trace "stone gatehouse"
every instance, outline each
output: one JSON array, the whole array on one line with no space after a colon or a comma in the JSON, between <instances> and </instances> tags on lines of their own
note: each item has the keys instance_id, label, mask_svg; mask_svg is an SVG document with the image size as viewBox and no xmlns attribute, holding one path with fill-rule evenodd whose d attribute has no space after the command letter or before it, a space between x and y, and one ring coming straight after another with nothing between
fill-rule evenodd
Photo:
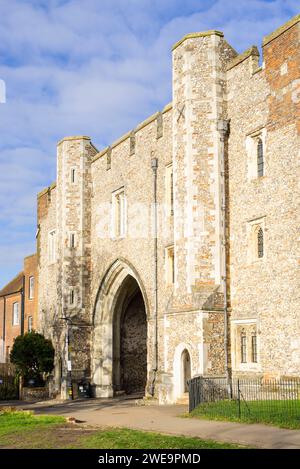
<instances>
[{"instance_id":1,"label":"stone gatehouse","mask_svg":"<svg viewBox=\"0 0 300 469\"><path fill-rule=\"evenodd\" d=\"M38 195L39 324L43 332L52 339L56 350L56 365L53 387L66 396L68 372L74 382L84 379L90 382L95 396L111 396L119 392L141 392L158 398L160 403L175 402L186 390L186 380L193 375L241 375L300 376L299 192L300 70L299 43L300 20L297 16L264 39L261 67L258 49L253 46L240 55L227 43L222 32L212 31L188 34L173 46L173 101L106 148L98 151L87 136L66 137L57 144L57 180Z\"/></svg>"}]
</instances>

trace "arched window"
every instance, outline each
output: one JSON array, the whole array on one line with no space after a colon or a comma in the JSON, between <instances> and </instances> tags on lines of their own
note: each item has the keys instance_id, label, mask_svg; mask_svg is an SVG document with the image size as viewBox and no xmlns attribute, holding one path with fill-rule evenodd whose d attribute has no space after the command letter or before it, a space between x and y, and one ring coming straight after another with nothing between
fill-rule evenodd
<instances>
[{"instance_id":1,"label":"arched window","mask_svg":"<svg viewBox=\"0 0 300 469\"><path fill-rule=\"evenodd\" d=\"M258 177L262 177L264 174L264 158L263 143L261 138L259 138L257 142L257 173Z\"/></svg>"},{"instance_id":2,"label":"arched window","mask_svg":"<svg viewBox=\"0 0 300 469\"><path fill-rule=\"evenodd\" d=\"M257 252L258 258L262 258L264 255L264 238L263 229L260 227L257 232Z\"/></svg>"}]
</instances>

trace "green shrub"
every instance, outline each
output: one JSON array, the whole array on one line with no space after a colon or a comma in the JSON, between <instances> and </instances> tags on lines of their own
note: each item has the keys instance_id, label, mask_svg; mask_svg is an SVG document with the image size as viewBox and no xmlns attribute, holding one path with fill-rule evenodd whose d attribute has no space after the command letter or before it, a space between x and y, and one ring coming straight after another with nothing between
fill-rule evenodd
<instances>
[{"instance_id":1,"label":"green shrub","mask_svg":"<svg viewBox=\"0 0 300 469\"><path fill-rule=\"evenodd\" d=\"M35 385L41 386L40 385L44 384L43 375L49 374L52 370L54 366L54 356L55 352L51 340L47 339L41 334L34 331L31 331L17 337L14 342L10 357L11 362L16 366L17 373L23 377L26 385L29 380L34 380Z\"/></svg>"}]
</instances>

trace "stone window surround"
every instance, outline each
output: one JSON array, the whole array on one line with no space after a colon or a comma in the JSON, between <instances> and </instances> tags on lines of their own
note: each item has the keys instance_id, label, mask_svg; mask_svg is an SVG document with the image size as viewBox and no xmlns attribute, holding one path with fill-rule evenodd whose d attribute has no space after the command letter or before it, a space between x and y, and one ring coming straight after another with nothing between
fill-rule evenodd
<instances>
[{"instance_id":1,"label":"stone window surround","mask_svg":"<svg viewBox=\"0 0 300 469\"><path fill-rule=\"evenodd\" d=\"M111 239L121 239L126 237L127 229L127 199L125 193L125 187L123 186L118 189L112 192L112 202L111 209L112 207L111 220ZM119 211L118 218L120 221L120 232L117 232L117 199L121 194L123 195L121 199L121 204L119 207L120 213Z\"/></svg>"},{"instance_id":2,"label":"stone window surround","mask_svg":"<svg viewBox=\"0 0 300 469\"><path fill-rule=\"evenodd\" d=\"M247 220L246 224L247 240L247 261L248 265L264 262L266 259L267 250L266 249L266 234L267 230L266 225L266 215L253 219ZM258 258L258 232L261 227L263 234L263 256Z\"/></svg>"},{"instance_id":3,"label":"stone window surround","mask_svg":"<svg viewBox=\"0 0 300 469\"><path fill-rule=\"evenodd\" d=\"M266 175L266 130L263 126L246 135L246 140L245 142L247 158L246 169L247 179L250 181L258 181L263 180ZM263 152L264 172L262 176L258 176L257 153L257 147L259 139L261 139L263 147Z\"/></svg>"},{"instance_id":4,"label":"stone window surround","mask_svg":"<svg viewBox=\"0 0 300 469\"><path fill-rule=\"evenodd\" d=\"M232 348L231 352L232 358L232 367L233 371L238 372L257 372L261 371L260 356L259 357L260 349L259 322L258 319L235 319L231 320L232 340ZM242 330L245 332L247 339L247 362L242 364L241 360L241 343L240 339ZM256 335L257 355L257 362L252 362L252 334L254 328Z\"/></svg>"},{"instance_id":5,"label":"stone window surround","mask_svg":"<svg viewBox=\"0 0 300 469\"><path fill-rule=\"evenodd\" d=\"M165 276L166 284L169 285L174 285L175 275L175 269L174 248L174 244L165 247Z\"/></svg>"}]
</instances>

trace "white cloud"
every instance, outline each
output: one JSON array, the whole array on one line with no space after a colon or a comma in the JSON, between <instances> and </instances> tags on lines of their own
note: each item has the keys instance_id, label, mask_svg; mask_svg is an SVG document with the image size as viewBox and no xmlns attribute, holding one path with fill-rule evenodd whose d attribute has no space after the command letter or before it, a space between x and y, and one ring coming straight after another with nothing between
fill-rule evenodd
<instances>
[{"instance_id":1,"label":"white cloud","mask_svg":"<svg viewBox=\"0 0 300 469\"><path fill-rule=\"evenodd\" d=\"M55 179L56 142L65 135L84 134L91 135L95 144L102 147L132 128L141 120L165 105L171 98L171 46L187 32L211 29L222 29L230 43L240 52L254 43L260 45L263 35L267 34L298 12L298 1L290 0L217 1L205 0L109 0L35 0L25 2L20 0L0 1L0 78L5 79L7 90L7 103L0 105L0 219L1 232L0 243L0 284L10 276L13 267L19 265L23 256L34 250L35 215L36 192Z\"/></svg>"}]
</instances>

